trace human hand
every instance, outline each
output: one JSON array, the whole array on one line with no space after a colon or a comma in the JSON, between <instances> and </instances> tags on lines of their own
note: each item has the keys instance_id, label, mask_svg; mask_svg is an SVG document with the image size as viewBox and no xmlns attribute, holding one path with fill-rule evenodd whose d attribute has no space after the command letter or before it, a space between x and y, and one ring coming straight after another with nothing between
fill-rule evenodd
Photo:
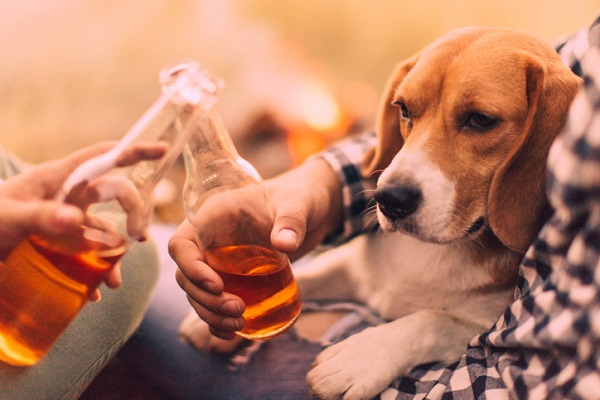
<instances>
[{"instance_id":1,"label":"human hand","mask_svg":"<svg viewBox=\"0 0 600 400\"><path fill-rule=\"evenodd\" d=\"M270 201L275 211L275 222L270 231L270 240L276 249L290 254L291 259L295 259L311 250L339 225L341 218L341 198L338 181L333 171L326 162L320 159L311 159L302 166L281 176L266 182ZM196 217L204 220L195 221L195 225L204 227L199 233L189 221L183 222L169 241L169 252L179 267L176 276L177 282L187 294L189 300L199 317L209 324L211 332L216 336L225 339L235 338L235 331L243 329L245 321L242 316L245 306L241 298L225 291L222 279L206 262L205 249L220 239L215 233L214 215L209 218L210 213L226 213L226 207L203 207L205 211L196 212ZM227 228L227 221L235 220L234 216L221 214L219 219L226 227L219 226L220 232L235 232ZM246 198L238 202L248 208L252 197L239 194L236 198ZM214 203L221 205L227 204L221 200Z\"/></svg>"},{"instance_id":2,"label":"human hand","mask_svg":"<svg viewBox=\"0 0 600 400\"><path fill-rule=\"evenodd\" d=\"M199 245L196 236L196 228L186 219L177 229L169 241L168 247L170 255L179 267L176 273L176 279L178 284L187 294L188 299L198 316L208 324L212 334L222 339L231 340L235 337L235 332L243 329L245 321L242 315L245 309L245 303L240 297L224 291L224 284L220 277L205 261L205 245Z\"/></svg>"},{"instance_id":3,"label":"human hand","mask_svg":"<svg viewBox=\"0 0 600 400\"><path fill-rule=\"evenodd\" d=\"M100 188L108 184L104 178L89 182L86 186L87 198L83 207L55 201L54 199L68 175L81 163L112 148L113 143L103 143L87 147L63 158L38 165L6 181L0 188L0 256L0 260L4 259L11 250L28 236L35 233L50 237L76 231L84 222L86 217L84 211L89 204L98 201ZM134 147L125 152L118 162L119 167L130 165L142 159L153 159L161 157L168 148L163 144L153 145ZM106 278L106 285L112 288L120 286L121 282L120 269L118 264ZM114 195L121 204L125 204L124 208L133 211L136 207L136 200L125 194ZM90 300L99 299L99 291L90 293Z\"/></svg>"},{"instance_id":4,"label":"human hand","mask_svg":"<svg viewBox=\"0 0 600 400\"><path fill-rule=\"evenodd\" d=\"M275 213L274 225L271 234L271 241L277 249L288 254L290 260L294 261L312 250L341 225L342 215L342 198L339 180L327 162L319 158L310 158L302 165L266 182L269 198Z\"/></svg>"}]
</instances>

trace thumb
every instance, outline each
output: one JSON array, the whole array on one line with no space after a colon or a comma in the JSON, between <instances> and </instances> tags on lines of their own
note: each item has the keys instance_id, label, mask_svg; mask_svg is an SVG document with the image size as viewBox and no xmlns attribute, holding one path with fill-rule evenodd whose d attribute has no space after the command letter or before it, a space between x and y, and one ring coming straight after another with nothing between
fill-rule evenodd
<instances>
[{"instance_id":1,"label":"thumb","mask_svg":"<svg viewBox=\"0 0 600 400\"><path fill-rule=\"evenodd\" d=\"M66 204L49 201L41 201L39 202L29 202L21 203L13 209L13 218L11 218L17 231L27 235L30 233L55 234L60 234L80 226L84 221L83 211L74 206Z\"/></svg>"},{"instance_id":2,"label":"thumb","mask_svg":"<svg viewBox=\"0 0 600 400\"><path fill-rule=\"evenodd\" d=\"M307 218L306 213L299 208L288 208L281 205L276 212L273 228L271 234L271 241L274 246L281 251L286 252L292 252L297 250L302 244L306 235Z\"/></svg>"},{"instance_id":3,"label":"thumb","mask_svg":"<svg viewBox=\"0 0 600 400\"><path fill-rule=\"evenodd\" d=\"M0 226L0 260L4 259L9 252L19 243L32 233L38 233L46 235L56 235L61 234L70 229L74 229L83 223L83 215L82 211L75 207L47 201L24 202L5 201L0 203L0 220L2 223Z\"/></svg>"}]
</instances>

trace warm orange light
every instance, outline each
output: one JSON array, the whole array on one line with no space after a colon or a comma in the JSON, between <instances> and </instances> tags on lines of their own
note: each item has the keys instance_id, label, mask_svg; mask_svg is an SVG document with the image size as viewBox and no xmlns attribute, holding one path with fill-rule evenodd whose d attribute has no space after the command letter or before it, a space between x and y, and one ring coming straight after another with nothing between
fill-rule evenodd
<instances>
[{"instance_id":1,"label":"warm orange light","mask_svg":"<svg viewBox=\"0 0 600 400\"><path fill-rule=\"evenodd\" d=\"M306 124L313 129L321 131L327 131L332 129L338 124L340 116L339 106L330 93L322 86L316 83L308 83L304 88L301 94L301 100L302 116Z\"/></svg>"},{"instance_id":2,"label":"warm orange light","mask_svg":"<svg viewBox=\"0 0 600 400\"><path fill-rule=\"evenodd\" d=\"M305 159L314 154L325 149L328 144L326 137L321 133L308 127L296 127L290 130L288 136L288 144L291 157L294 165L300 165Z\"/></svg>"},{"instance_id":3,"label":"warm orange light","mask_svg":"<svg viewBox=\"0 0 600 400\"><path fill-rule=\"evenodd\" d=\"M321 151L334 141L346 134L352 122L352 118L341 106L327 87L317 80L310 80L305 83L299 93L299 102L301 110L301 119L289 129L288 144L292 158L295 164L299 164L311 155Z\"/></svg>"}]
</instances>

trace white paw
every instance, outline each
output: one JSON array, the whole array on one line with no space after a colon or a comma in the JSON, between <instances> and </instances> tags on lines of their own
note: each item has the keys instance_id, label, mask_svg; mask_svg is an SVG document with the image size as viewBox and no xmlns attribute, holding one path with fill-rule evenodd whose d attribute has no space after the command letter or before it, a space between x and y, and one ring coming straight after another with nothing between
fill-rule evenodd
<instances>
[{"instance_id":1,"label":"white paw","mask_svg":"<svg viewBox=\"0 0 600 400\"><path fill-rule=\"evenodd\" d=\"M179 336L198 350L207 352L224 353L232 353L239 345L246 340L237 335L233 340L227 340L221 339L215 336L210 332L208 324L198 317L195 311L192 308L181 323L179 329Z\"/></svg>"},{"instance_id":2,"label":"white paw","mask_svg":"<svg viewBox=\"0 0 600 400\"><path fill-rule=\"evenodd\" d=\"M388 386L396 377L405 372L403 366L407 364L397 359L398 353L397 349L390 349L382 339L376 328L370 328L327 348L318 355L307 376L307 381L313 394L322 399L343 399L352 400L373 398Z\"/></svg>"}]
</instances>

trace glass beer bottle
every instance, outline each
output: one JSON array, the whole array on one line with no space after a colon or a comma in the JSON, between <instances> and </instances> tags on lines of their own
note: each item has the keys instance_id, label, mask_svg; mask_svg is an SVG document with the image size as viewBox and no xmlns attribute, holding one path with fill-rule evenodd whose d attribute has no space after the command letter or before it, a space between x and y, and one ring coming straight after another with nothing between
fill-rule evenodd
<instances>
[{"instance_id":1,"label":"glass beer bottle","mask_svg":"<svg viewBox=\"0 0 600 400\"><path fill-rule=\"evenodd\" d=\"M197 120L190 138L183 151L187 174L183 197L186 216L195 229L200 245L205 246L206 263L223 278L225 290L241 297L247 306L244 315L246 321L245 328L237 334L250 339L267 339L282 332L291 326L300 313L300 295L287 255L277 250L271 245L270 236L274 218L261 177L252 165L240 157L214 105L217 100L217 91L205 98L206 112Z\"/></svg>"},{"instance_id":2,"label":"glass beer bottle","mask_svg":"<svg viewBox=\"0 0 600 400\"><path fill-rule=\"evenodd\" d=\"M85 304L89 293L98 287L136 238L130 236L126 225L130 225L132 216L126 214L115 200L90 205L82 202L82 208L86 213L86 223L79 231L59 237L46 237L34 234L15 247L0 266L0 360L16 366L24 366L36 364L50 349L56 340ZM127 181L127 187L134 187L143 203L143 209L136 211L136 220L142 231L147 228L153 209L153 189L164 173L179 155L189 136L196 114L201 111L198 107L204 85L214 83L205 81L197 63L188 61L164 68L161 72L162 94L112 150L81 165L67 178L57 199L79 205L74 199L84 192L86 182L109 173ZM164 149L161 156L140 161L130 167L119 167L108 156L111 151L117 159L138 146L158 144Z\"/></svg>"}]
</instances>

